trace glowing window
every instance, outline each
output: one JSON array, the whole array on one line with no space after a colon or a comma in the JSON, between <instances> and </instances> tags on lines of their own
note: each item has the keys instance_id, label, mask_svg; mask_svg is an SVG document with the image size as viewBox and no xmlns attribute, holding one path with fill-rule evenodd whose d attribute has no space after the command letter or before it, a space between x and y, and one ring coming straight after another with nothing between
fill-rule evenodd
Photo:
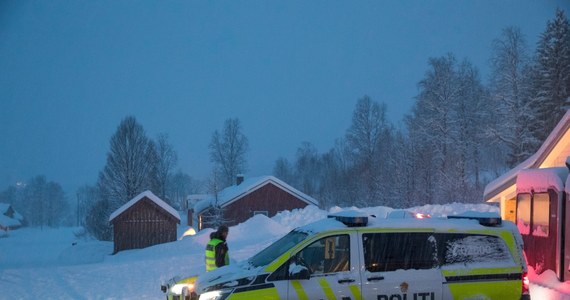
<instances>
[{"instance_id":1,"label":"glowing window","mask_svg":"<svg viewBox=\"0 0 570 300\"><path fill-rule=\"evenodd\" d=\"M537 193L533 195L533 198L532 235L542 237L549 237L549 232L550 198L548 193Z\"/></svg>"},{"instance_id":2,"label":"glowing window","mask_svg":"<svg viewBox=\"0 0 570 300\"><path fill-rule=\"evenodd\" d=\"M517 216L516 223L520 233L526 235L530 234L530 228L531 196L530 194L525 193L517 195Z\"/></svg>"}]
</instances>

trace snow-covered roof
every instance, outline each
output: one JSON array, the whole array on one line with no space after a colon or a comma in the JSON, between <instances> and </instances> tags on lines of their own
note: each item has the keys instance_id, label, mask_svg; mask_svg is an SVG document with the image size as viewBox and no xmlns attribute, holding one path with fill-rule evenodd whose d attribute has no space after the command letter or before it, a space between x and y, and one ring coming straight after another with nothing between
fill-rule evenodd
<instances>
[{"instance_id":1,"label":"snow-covered roof","mask_svg":"<svg viewBox=\"0 0 570 300\"><path fill-rule=\"evenodd\" d=\"M417 218L391 218L375 217L369 216L367 226L356 228L409 229L431 229L439 231L488 230L492 228L515 230L515 225L511 222L503 222L499 225L491 227L482 225L476 220L462 219L451 219L444 217L419 219ZM327 230L342 229L346 229L348 226L339 221L334 218L326 218L307 224L296 229L311 234L322 232ZM498 217L499 214L468 212L460 215L465 216L470 216L479 218Z\"/></svg>"},{"instance_id":2,"label":"snow-covered roof","mask_svg":"<svg viewBox=\"0 0 570 300\"><path fill-rule=\"evenodd\" d=\"M315 199L296 189L279 179L273 176L263 176L261 177L255 177L246 179L238 185L234 185L226 188L218 193L217 204L223 207L228 205L264 186L269 183L272 183L310 205L314 205L318 206L318 201ZM209 197L196 203L193 210L198 213L211 206L216 200L214 196L210 195Z\"/></svg>"},{"instance_id":3,"label":"snow-covered roof","mask_svg":"<svg viewBox=\"0 0 570 300\"><path fill-rule=\"evenodd\" d=\"M17 220L9 217L2 214L0 214L0 227L20 227L21 225L20 221Z\"/></svg>"},{"instance_id":4,"label":"snow-covered roof","mask_svg":"<svg viewBox=\"0 0 570 300\"><path fill-rule=\"evenodd\" d=\"M529 193L531 190L535 192L546 192L550 188L554 189L558 191L563 191L565 180L568 175L568 168L564 167L560 167L556 168L532 169L520 171L517 177L516 186L517 193Z\"/></svg>"},{"instance_id":5,"label":"snow-covered roof","mask_svg":"<svg viewBox=\"0 0 570 300\"><path fill-rule=\"evenodd\" d=\"M3 215L7 212L10 207L10 204L6 203L0 203L0 214Z\"/></svg>"},{"instance_id":6,"label":"snow-covered roof","mask_svg":"<svg viewBox=\"0 0 570 300\"><path fill-rule=\"evenodd\" d=\"M537 152L511 170L487 184L484 191L484 197L485 201L492 201L500 193L515 184L517 176L521 170L533 168L539 168L544 161L551 153L557 144L564 136L570 128L570 110L568 110L537 151Z\"/></svg>"},{"instance_id":7,"label":"snow-covered roof","mask_svg":"<svg viewBox=\"0 0 570 300\"><path fill-rule=\"evenodd\" d=\"M139 201L146 197L146 198L150 200L175 217L180 222L180 217L178 212L173 208L150 191L147 190L141 193L122 206L114 212L111 215L109 219L110 222L115 218L124 212L135 204Z\"/></svg>"}]
</instances>

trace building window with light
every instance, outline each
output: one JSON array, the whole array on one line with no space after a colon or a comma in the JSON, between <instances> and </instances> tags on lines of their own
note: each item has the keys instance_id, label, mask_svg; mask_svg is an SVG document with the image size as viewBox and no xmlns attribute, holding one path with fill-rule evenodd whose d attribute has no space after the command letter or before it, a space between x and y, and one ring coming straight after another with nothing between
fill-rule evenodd
<instances>
[{"instance_id":1,"label":"building window with light","mask_svg":"<svg viewBox=\"0 0 570 300\"><path fill-rule=\"evenodd\" d=\"M549 235L550 197L548 193L537 193L533 195L532 225L532 235L542 237L548 237Z\"/></svg>"},{"instance_id":2,"label":"building window with light","mask_svg":"<svg viewBox=\"0 0 570 300\"><path fill-rule=\"evenodd\" d=\"M526 235L530 234L530 228L531 206L531 194L524 193L517 196L517 208L516 213L517 211L516 223L520 233Z\"/></svg>"}]
</instances>

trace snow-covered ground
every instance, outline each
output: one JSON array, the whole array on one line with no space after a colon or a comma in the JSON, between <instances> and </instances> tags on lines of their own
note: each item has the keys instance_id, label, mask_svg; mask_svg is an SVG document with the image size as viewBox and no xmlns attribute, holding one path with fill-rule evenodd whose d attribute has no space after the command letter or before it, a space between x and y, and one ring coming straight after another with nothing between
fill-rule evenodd
<instances>
[{"instance_id":1,"label":"snow-covered ground","mask_svg":"<svg viewBox=\"0 0 570 300\"><path fill-rule=\"evenodd\" d=\"M12 231L5 235L0 234L0 299L160 299L165 297L160 290L160 285L172 277L201 273L204 269L203 251L212 229L203 230L194 236L188 236L174 242L137 250L124 251L112 256L113 246L111 242L102 242L77 238L82 228L66 228L54 229L25 228ZM230 228L228 243L232 260L240 261L248 258L294 228L326 217L327 214L344 210L337 207L327 211L311 206L304 209L281 213L271 219L259 214L246 222ZM530 269L531 293L533 299L570 299L570 283L559 283L553 272L546 272L537 277ZM470 205L453 203L448 205L429 205L421 207L410 208L409 211L426 213L436 216L459 214L465 211L498 212L497 208L486 204ZM383 207L361 209L377 216L384 216L393 209ZM187 227L179 226L180 238Z\"/></svg>"}]
</instances>

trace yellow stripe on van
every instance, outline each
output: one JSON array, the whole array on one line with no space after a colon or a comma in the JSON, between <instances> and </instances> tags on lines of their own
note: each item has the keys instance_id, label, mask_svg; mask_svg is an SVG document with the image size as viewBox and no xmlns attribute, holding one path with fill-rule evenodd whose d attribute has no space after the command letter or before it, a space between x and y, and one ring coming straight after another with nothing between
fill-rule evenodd
<instances>
[{"instance_id":1,"label":"yellow stripe on van","mask_svg":"<svg viewBox=\"0 0 570 300\"><path fill-rule=\"evenodd\" d=\"M291 283L296 292L298 296L299 300L309 300L300 282L296 280L292 280Z\"/></svg>"},{"instance_id":2,"label":"yellow stripe on van","mask_svg":"<svg viewBox=\"0 0 570 300\"><path fill-rule=\"evenodd\" d=\"M329 284L326 278L321 278L319 281L319 283L323 290L328 300L336 300L336 298L334 294L334 291L331 289Z\"/></svg>"},{"instance_id":3,"label":"yellow stripe on van","mask_svg":"<svg viewBox=\"0 0 570 300\"><path fill-rule=\"evenodd\" d=\"M228 300L247 300L251 299L264 300L276 300L280 299L279 296L278 292L276 288L265 288L267 289L262 289L244 292L236 293L232 293L228 298Z\"/></svg>"},{"instance_id":4,"label":"yellow stripe on van","mask_svg":"<svg viewBox=\"0 0 570 300\"><path fill-rule=\"evenodd\" d=\"M463 269L444 269L440 271L445 277L454 276L478 275L493 274L502 274L517 273L521 273L520 265L516 267L500 268L489 268L467 269L469 270Z\"/></svg>"},{"instance_id":5,"label":"yellow stripe on van","mask_svg":"<svg viewBox=\"0 0 570 300\"><path fill-rule=\"evenodd\" d=\"M358 285L350 285L349 288L353 295L355 299L363 299L361 295L361 293Z\"/></svg>"},{"instance_id":6,"label":"yellow stripe on van","mask_svg":"<svg viewBox=\"0 0 570 300\"><path fill-rule=\"evenodd\" d=\"M516 281L503 281L499 282L478 282L462 283L446 284L452 295L454 300L473 299L520 299L521 295L521 283Z\"/></svg>"}]
</instances>

